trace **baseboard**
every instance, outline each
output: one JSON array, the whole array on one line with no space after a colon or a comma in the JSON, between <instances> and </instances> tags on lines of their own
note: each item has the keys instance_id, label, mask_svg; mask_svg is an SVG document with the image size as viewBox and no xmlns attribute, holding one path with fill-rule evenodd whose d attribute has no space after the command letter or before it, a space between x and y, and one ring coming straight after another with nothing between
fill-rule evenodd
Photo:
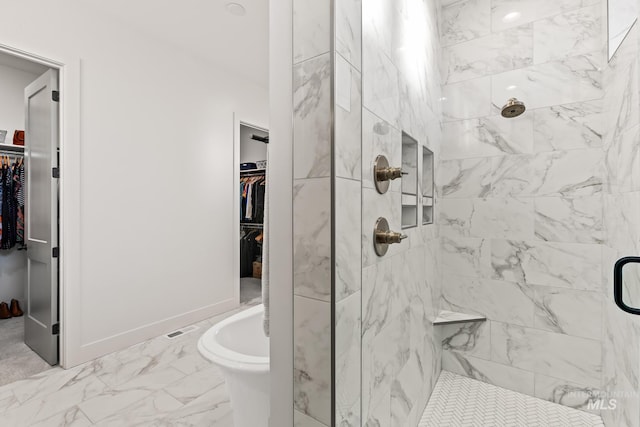
<instances>
[{"instance_id":1,"label":"baseboard","mask_svg":"<svg viewBox=\"0 0 640 427\"><path fill-rule=\"evenodd\" d=\"M78 349L71 352L75 357L68 357L63 368L68 369L81 364L120 350L122 350L150 339L171 332L175 330L230 311L238 307L235 297L227 300L186 313L162 320L106 338L83 345Z\"/></svg>"}]
</instances>

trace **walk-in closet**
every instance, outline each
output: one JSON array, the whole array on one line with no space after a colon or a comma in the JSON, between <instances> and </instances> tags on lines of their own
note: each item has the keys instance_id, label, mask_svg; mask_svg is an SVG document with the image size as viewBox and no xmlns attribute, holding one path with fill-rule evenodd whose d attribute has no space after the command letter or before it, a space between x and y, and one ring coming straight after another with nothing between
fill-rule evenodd
<instances>
[{"instance_id":1,"label":"walk-in closet","mask_svg":"<svg viewBox=\"0 0 640 427\"><path fill-rule=\"evenodd\" d=\"M57 312L52 312L53 306L57 311L57 247L51 251L51 236L57 233L58 200L50 162L57 161L57 95L57 72L45 66L10 54L0 53L0 385L11 383L47 369L57 362L58 354L57 321ZM32 206L31 237L27 234L27 210ZM33 143L25 148L26 135L30 135ZM30 163L36 172L29 175ZM26 122L31 117L31 127Z\"/></svg>"},{"instance_id":2,"label":"walk-in closet","mask_svg":"<svg viewBox=\"0 0 640 427\"><path fill-rule=\"evenodd\" d=\"M266 131L241 123L240 128L240 267L240 304L253 304L261 301L262 283L262 273L264 246L265 198L267 186L267 157L268 135Z\"/></svg>"}]
</instances>

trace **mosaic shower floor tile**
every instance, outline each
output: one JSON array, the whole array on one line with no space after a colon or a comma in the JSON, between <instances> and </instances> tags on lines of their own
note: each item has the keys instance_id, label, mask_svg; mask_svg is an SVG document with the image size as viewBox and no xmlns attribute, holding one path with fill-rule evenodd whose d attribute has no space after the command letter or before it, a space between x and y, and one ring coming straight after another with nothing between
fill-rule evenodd
<instances>
[{"instance_id":1,"label":"mosaic shower floor tile","mask_svg":"<svg viewBox=\"0 0 640 427\"><path fill-rule=\"evenodd\" d=\"M599 416L563 406L451 373L443 370L418 427L605 427Z\"/></svg>"}]
</instances>

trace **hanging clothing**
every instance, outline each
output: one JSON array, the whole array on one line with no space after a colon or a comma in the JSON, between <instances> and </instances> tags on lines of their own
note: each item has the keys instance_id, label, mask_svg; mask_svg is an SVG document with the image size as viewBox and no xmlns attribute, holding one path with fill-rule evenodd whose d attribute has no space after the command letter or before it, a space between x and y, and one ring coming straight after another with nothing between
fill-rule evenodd
<instances>
[{"instance_id":1,"label":"hanging clothing","mask_svg":"<svg viewBox=\"0 0 640 427\"><path fill-rule=\"evenodd\" d=\"M8 158L4 157L0 171L0 249L6 250L11 249L19 243L24 245L24 183L25 175L24 166L21 161L10 164Z\"/></svg>"}]
</instances>

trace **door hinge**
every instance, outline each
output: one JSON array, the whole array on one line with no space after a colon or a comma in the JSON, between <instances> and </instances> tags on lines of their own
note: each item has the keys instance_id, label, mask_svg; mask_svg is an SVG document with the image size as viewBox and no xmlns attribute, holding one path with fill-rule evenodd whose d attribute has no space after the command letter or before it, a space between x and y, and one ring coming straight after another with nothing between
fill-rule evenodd
<instances>
[{"instance_id":1,"label":"door hinge","mask_svg":"<svg viewBox=\"0 0 640 427\"><path fill-rule=\"evenodd\" d=\"M52 100L55 102L59 102L60 98L60 94L59 91L55 90L53 91L52 92Z\"/></svg>"},{"instance_id":2,"label":"door hinge","mask_svg":"<svg viewBox=\"0 0 640 427\"><path fill-rule=\"evenodd\" d=\"M55 178L60 178L60 171L58 167L54 167L53 169L52 167L52 177Z\"/></svg>"},{"instance_id":3,"label":"door hinge","mask_svg":"<svg viewBox=\"0 0 640 427\"><path fill-rule=\"evenodd\" d=\"M54 247L53 249L52 247L52 257L54 258L58 258L59 256L59 249L58 247Z\"/></svg>"},{"instance_id":4,"label":"door hinge","mask_svg":"<svg viewBox=\"0 0 640 427\"><path fill-rule=\"evenodd\" d=\"M57 324L52 325L52 335L59 335L60 330L59 323L55 323Z\"/></svg>"}]
</instances>

